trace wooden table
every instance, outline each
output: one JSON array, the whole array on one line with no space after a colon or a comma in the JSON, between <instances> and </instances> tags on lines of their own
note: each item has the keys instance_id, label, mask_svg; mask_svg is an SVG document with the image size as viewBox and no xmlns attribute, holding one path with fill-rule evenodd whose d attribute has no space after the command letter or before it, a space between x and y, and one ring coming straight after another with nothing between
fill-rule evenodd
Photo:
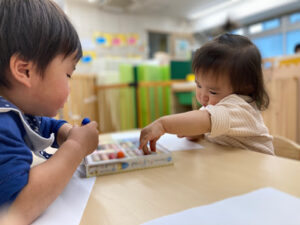
<instances>
[{"instance_id":1,"label":"wooden table","mask_svg":"<svg viewBox=\"0 0 300 225\"><path fill-rule=\"evenodd\" d=\"M199 144L205 145L204 149L189 151L183 151L173 152L174 161L174 165L159 168L155 168L98 177L92 191L81 221L80 225L137 225L155 218L174 213L193 207L209 204L223 199L242 194L264 187L272 187L300 198L300 162L288 159L267 155L246 150L224 147L203 141ZM102 135L99 139L105 139L110 138L110 135Z\"/></svg>"}]
</instances>

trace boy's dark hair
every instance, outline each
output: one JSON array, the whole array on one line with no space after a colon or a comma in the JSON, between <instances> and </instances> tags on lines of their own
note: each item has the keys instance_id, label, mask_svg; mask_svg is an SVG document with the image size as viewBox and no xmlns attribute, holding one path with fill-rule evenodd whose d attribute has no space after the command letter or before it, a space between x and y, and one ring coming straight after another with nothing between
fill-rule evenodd
<instances>
[{"instance_id":1,"label":"boy's dark hair","mask_svg":"<svg viewBox=\"0 0 300 225\"><path fill-rule=\"evenodd\" d=\"M11 87L8 78L9 65L11 57L15 54L17 54L25 60L32 61L36 66L42 77L47 66L57 55L62 54L66 57L76 52L76 60L79 60L82 55L81 45L77 33L65 14L57 5L57 4L50 0L0 0L0 87Z\"/></svg>"},{"instance_id":2,"label":"boy's dark hair","mask_svg":"<svg viewBox=\"0 0 300 225\"><path fill-rule=\"evenodd\" d=\"M300 52L300 43L296 44L296 45L294 49L294 51L295 53Z\"/></svg>"},{"instance_id":3,"label":"boy's dark hair","mask_svg":"<svg viewBox=\"0 0 300 225\"><path fill-rule=\"evenodd\" d=\"M269 97L265 89L262 70L262 62L260 53L256 46L247 38L243 36L226 33L217 37L211 41L210 41L197 50L193 58L192 67L195 74L199 72L204 76L212 74L217 76L228 75L234 92L236 94L251 96L256 103L258 109L262 110L267 108L269 104Z\"/></svg>"}]
</instances>

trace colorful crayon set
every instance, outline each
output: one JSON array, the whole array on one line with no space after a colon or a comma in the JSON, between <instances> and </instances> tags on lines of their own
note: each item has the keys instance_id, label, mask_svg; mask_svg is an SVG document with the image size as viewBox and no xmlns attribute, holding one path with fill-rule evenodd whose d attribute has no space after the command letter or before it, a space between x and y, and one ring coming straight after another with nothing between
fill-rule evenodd
<instances>
[{"instance_id":1,"label":"colorful crayon set","mask_svg":"<svg viewBox=\"0 0 300 225\"><path fill-rule=\"evenodd\" d=\"M143 151L138 149L139 143L138 138L131 138L129 139L113 140L105 142L101 142L96 150L85 158L86 174L87 177L96 176L115 173L124 172L132 170L141 169L152 167L155 167L173 164L171 152L167 150L163 149L158 149L154 152L148 155L144 155Z\"/></svg>"}]
</instances>

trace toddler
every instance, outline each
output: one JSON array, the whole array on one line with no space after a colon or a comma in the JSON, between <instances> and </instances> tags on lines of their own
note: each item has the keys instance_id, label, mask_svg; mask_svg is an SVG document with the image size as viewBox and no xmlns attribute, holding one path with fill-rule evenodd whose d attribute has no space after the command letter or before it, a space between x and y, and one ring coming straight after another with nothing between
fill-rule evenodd
<instances>
[{"instance_id":1,"label":"toddler","mask_svg":"<svg viewBox=\"0 0 300 225\"><path fill-rule=\"evenodd\" d=\"M248 38L238 35L228 34L224 34L207 43L197 50L193 59L192 67L195 74L196 90L196 98L202 106L201 109L173 115L165 116L155 121L143 129L140 136L140 147L146 154L149 153L147 143L150 142L150 150L155 151L156 141L165 133L177 134L179 136L186 136L192 138L196 138L200 135L204 134L207 139L212 142L224 145L238 147L268 154L274 155L274 151L272 141L272 137L269 132L263 121L261 110L266 109L269 103L269 98L264 86L261 63L261 55L255 45Z\"/></svg>"}]
</instances>

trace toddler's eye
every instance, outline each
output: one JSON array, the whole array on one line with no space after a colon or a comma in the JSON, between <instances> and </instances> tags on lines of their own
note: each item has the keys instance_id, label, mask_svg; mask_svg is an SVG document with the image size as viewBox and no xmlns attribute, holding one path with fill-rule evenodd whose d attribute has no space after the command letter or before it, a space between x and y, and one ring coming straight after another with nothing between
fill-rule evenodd
<instances>
[{"instance_id":1,"label":"toddler's eye","mask_svg":"<svg viewBox=\"0 0 300 225\"><path fill-rule=\"evenodd\" d=\"M198 88L200 88L202 87L198 84L196 84Z\"/></svg>"},{"instance_id":2,"label":"toddler's eye","mask_svg":"<svg viewBox=\"0 0 300 225\"><path fill-rule=\"evenodd\" d=\"M211 91L209 92L213 95L216 95L218 93Z\"/></svg>"},{"instance_id":3,"label":"toddler's eye","mask_svg":"<svg viewBox=\"0 0 300 225\"><path fill-rule=\"evenodd\" d=\"M71 75L70 74L66 74L68 78L71 78Z\"/></svg>"}]
</instances>

